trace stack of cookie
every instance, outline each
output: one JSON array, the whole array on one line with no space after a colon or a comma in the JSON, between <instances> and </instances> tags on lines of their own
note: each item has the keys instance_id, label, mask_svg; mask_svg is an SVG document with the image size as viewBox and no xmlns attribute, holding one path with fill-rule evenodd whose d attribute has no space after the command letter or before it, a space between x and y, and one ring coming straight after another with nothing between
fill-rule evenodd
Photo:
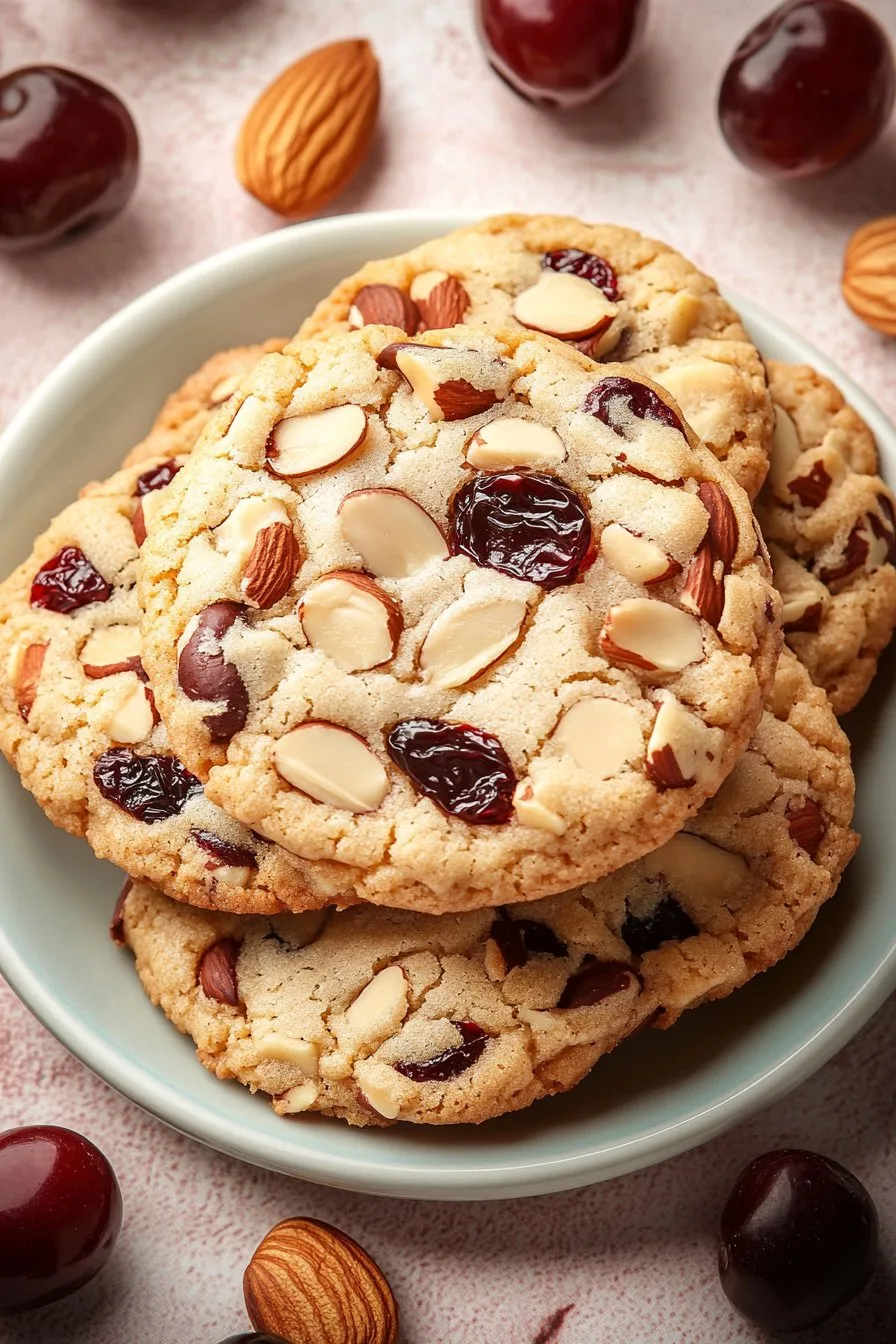
<instances>
[{"instance_id":1,"label":"stack of cookie","mask_svg":"<svg viewBox=\"0 0 896 1344\"><path fill-rule=\"evenodd\" d=\"M896 514L867 427L814 370L764 363L714 283L668 247L626 230L563 218L505 216L366 267L322 301L293 340L219 354L186 382L115 476L84 488L0 589L1 748L48 816L129 874L112 922L113 938L132 947L142 985L215 1072L268 1094L278 1114L320 1111L357 1124L478 1122L574 1086L605 1053L644 1025L669 1026L688 1008L728 994L794 948L836 886L856 844L849 745L836 719L866 691L896 619Z\"/></svg>"}]
</instances>

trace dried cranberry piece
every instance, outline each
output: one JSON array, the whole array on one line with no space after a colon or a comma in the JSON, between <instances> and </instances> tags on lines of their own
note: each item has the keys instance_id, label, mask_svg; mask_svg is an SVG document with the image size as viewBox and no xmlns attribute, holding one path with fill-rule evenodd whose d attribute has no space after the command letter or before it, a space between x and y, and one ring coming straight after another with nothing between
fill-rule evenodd
<instances>
[{"instance_id":1,"label":"dried cranberry piece","mask_svg":"<svg viewBox=\"0 0 896 1344\"><path fill-rule=\"evenodd\" d=\"M66 614L90 604L107 601L112 593L112 587L95 568L80 548L70 545L64 547L38 570L32 583L30 598L31 606Z\"/></svg>"},{"instance_id":2,"label":"dried cranberry piece","mask_svg":"<svg viewBox=\"0 0 896 1344\"><path fill-rule=\"evenodd\" d=\"M251 850L228 842L211 832L199 829L193 829L190 836L198 846L225 865L237 867L255 867L257 862Z\"/></svg>"},{"instance_id":3,"label":"dried cranberry piece","mask_svg":"<svg viewBox=\"0 0 896 1344\"><path fill-rule=\"evenodd\" d=\"M152 755L141 756L128 748L120 747L104 752L95 762L93 776L100 793L131 816L150 825L169 819L179 814L193 796L202 792L202 783L175 757Z\"/></svg>"},{"instance_id":4,"label":"dried cranberry piece","mask_svg":"<svg viewBox=\"0 0 896 1344\"><path fill-rule=\"evenodd\" d=\"M178 664L178 678L180 686L189 699L224 702L225 708L219 712L204 716L204 722L214 740L228 740L245 725L249 707L248 691L235 666L226 660L221 647L221 640L246 609L233 601L221 601L206 608L199 614L196 627L180 654Z\"/></svg>"},{"instance_id":5,"label":"dried cranberry piece","mask_svg":"<svg viewBox=\"0 0 896 1344\"><path fill-rule=\"evenodd\" d=\"M635 977L633 969L622 962L602 962L591 956L586 956L580 969L569 979L556 1007L564 1009L593 1006L605 999L628 988Z\"/></svg>"},{"instance_id":6,"label":"dried cranberry piece","mask_svg":"<svg viewBox=\"0 0 896 1344\"><path fill-rule=\"evenodd\" d=\"M470 1068L483 1055L489 1036L474 1022L452 1022L463 1040L460 1045L450 1047L427 1061L397 1063L394 1067L396 1071L414 1082L446 1082L458 1076Z\"/></svg>"},{"instance_id":7,"label":"dried cranberry piece","mask_svg":"<svg viewBox=\"0 0 896 1344\"><path fill-rule=\"evenodd\" d=\"M670 894L666 894L650 912L643 916L634 916L627 910L621 930L622 939L634 955L641 956L657 948L666 941L681 941L700 932L690 917Z\"/></svg>"},{"instance_id":8,"label":"dried cranberry piece","mask_svg":"<svg viewBox=\"0 0 896 1344\"><path fill-rule=\"evenodd\" d=\"M452 503L449 544L452 554L465 554L481 565L549 589L573 583L593 558L592 531L587 509L578 494L557 478L540 474L497 473L475 476L458 491Z\"/></svg>"},{"instance_id":9,"label":"dried cranberry piece","mask_svg":"<svg viewBox=\"0 0 896 1344\"><path fill-rule=\"evenodd\" d=\"M498 739L478 728L429 719L412 719L397 723L387 735L387 749L392 761L407 774L420 792L435 802L446 814L458 817L470 823L496 825L509 821L513 812L513 794L517 781L511 762Z\"/></svg>"},{"instance_id":10,"label":"dried cranberry piece","mask_svg":"<svg viewBox=\"0 0 896 1344\"><path fill-rule=\"evenodd\" d=\"M528 919L516 920L502 915L492 923L490 938L497 944L508 970L525 965L529 955L547 955L560 958L568 956L568 948L547 925Z\"/></svg>"},{"instance_id":11,"label":"dried cranberry piece","mask_svg":"<svg viewBox=\"0 0 896 1344\"><path fill-rule=\"evenodd\" d=\"M633 418L653 421L670 427L685 435L683 424L677 415L654 390L646 385L623 376L610 376L596 384L587 395L581 409L604 423L622 438L630 438L630 423Z\"/></svg>"},{"instance_id":12,"label":"dried cranberry piece","mask_svg":"<svg viewBox=\"0 0 896 1344\"><path fill-rule=\"evenodd\" d=\"M168 485L181 468L179 464L172 459L148 470L137 479L135 492L139 497L154 491L163 488Z\"/></svg>"},{"instance_id":13,"label":"dried cranberry piece","mask_svg":"<svg viewBox=\"0 0 896 1344\"><path fill-rule=\"evenodd\" d=\"M596 255L573 248L564 248L545 253L542 262L542 267L557 272L573 274L592 283L603 292L606 298L611 301L616 301L620 298L617 277L611 265L604 259Z\"/></svg>"}]
</instances>

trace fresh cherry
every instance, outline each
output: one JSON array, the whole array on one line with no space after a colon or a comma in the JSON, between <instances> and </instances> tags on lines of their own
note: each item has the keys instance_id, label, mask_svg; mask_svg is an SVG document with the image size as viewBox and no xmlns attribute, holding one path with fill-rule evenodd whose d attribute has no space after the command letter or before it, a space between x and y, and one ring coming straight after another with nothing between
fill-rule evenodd
<instances>
[{"instance_id":1,"label":"fresh cherry","mask_svg":"<svg viewBox=\"0 0 896 1344\"><path fill-rule=\"evenodd\" d=\"M760 173L788 177L807 176L830 170L851 160L874 141L889 120L896 95L896 67L888 35L869 13L846 0L791 0L773 11L745 36L726 69L719 93L718 112L722 132L731 150L746 166Z\"/></svg>"},{"instance_id":2,"label":"fresh cherry","mask_svg":"<svg viewBox=\"0 0 896 1344\"><path fill-rule=\"evenodd\" d=\"M647 14L647 0L538 0L477 0L476 12L479 35L491 66L515 91L534 102L552 106L572 106L595 100L618 79L638 48Z\"/></svg>"},{"instance_id":3,"label":"fresh cherry","mask_svg":"<svg viewBox=\"0 0 896 1344\"><path fill-rule=\"evenodd\" d=\"M734 1307L751 1322L769 1331L797 1331L819 1324L861 1291L873 1273L878 1247L878 1220L873 1201L858 1180L838 1162L809 1151L788 1149L769 1152L753 1160L737 1177L721 1215L719 1270L723 1290Z\"/></svg>"},{"instance_id":4,"label":"fresh cherry","mask_svg":"<svg viewBox=\"0 0 896 1344\"><path fill-rule=\"evenodd\" d=\"M121 1226L122 1200L116 1177L107 1159L89 1140L71 1130L50 1126L31 1126L0 1133L0 1315L9 1315L35 1308L69 1295L89 1282L103 1268L114 1247Z\"/></svg>"},{"instance_id":5,"label":"fresh cherry","mask_svg":"<svg viewBox=\"0 0 896 1344\"><path fill-rule=\"evenodd\" d=\"M592 532L588 511L580 497L561 480L543 474L495 473L475 476L459 489L452 504L449 542L452 554L465 554L480 565L549 589L573 583L593 559Z\"/></svg>"},{"instance_id":6,"label":"fresh cherry","mask_svg":"<svg viewBox=\"0 0 896 1344\"><path fill-rule=\"evenodd\" d=\"M0 248L15 250L41 245L107 221L124 207L134 190L138 174L139 146L135 125L126 107L109 89L79 74L56 66L38 65L19 69L0 78Z\"/></svg>"},{"instance_id":7,"label":"fresh cherry","mask_svg":"<svg viewBox=\"0 0 896 1344\"><path fill-rule=\"evenodd\" d=\"M425 719L399 721L387 736L387 750L394 763L408 775L418 790L437 804L445 813L475 824L504 824L513 815L513 794L517 781L511 762L498 739L478 728Z\"/></svg>"}]
</instances>

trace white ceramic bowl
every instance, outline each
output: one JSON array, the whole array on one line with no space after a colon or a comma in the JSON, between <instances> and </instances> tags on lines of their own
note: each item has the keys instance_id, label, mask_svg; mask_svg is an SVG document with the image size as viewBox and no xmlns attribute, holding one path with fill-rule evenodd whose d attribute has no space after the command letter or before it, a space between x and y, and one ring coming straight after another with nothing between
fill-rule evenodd
<instances>
[{"instance_id":1,"label":"white ceramic bowl","mask_svg":"<svg viewBox=\"0 0 896 1344\"><path fill-rule=\"evenodd\" d=\"M806 1078L853 1035L896 985L896 909L891 892L896 846L889 805L891 763L896 753L896 705L885 669L855 727L860 769L859 827L865 839L845 885L795 954L730 1000L692 1013L670 1033L646 1033L603 1062L577 1091L475 1130L400 1126L387 1130L356 1130L315 1116L285 1121L237 1085L218 1082L197 1064L191 1047L144 998L128 955L110 944L106 927L121 875L93 858L86 846L53 829L8 768L0 770L0 969L43 1023L93 1070L140 1106L197 1139L250 1162L334 1186L391 1195L474 1200L558 1191L604 1179L659 1161L718 1134ZM86 480L108 474L145 431L163 397L213 351L293 331L314 301L368 257L396 253L467 221L454 214L391 212L326 220L273 233L194 266L136 301L85 340L46 381L0 439L0 569L4 574L27 553L33 536ZM834 378L875 430L891 479L896 479L896 431L876 406L819 352L749 301L734 298L761 349L769 356L812 363Z\"/></svg>"}]
</instances>

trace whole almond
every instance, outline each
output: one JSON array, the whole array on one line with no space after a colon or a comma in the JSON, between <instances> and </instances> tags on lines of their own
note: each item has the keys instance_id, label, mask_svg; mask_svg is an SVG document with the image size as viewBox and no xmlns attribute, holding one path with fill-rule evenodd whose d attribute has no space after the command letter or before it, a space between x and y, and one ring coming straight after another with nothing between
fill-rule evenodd
<instances>
[{"instance_id":1,"label":"whole almond","mask_svg":"<svg viewBox=\"0 0 896 1344\"><path fill-rule=\"evenodd\" d=\"M224 938L211 945L204 953L199 963L198 974L199 983L206 996L220 1003L236 1007L241 1004L237 976L237 962L241 944L233 938Z\"/></svg>"},{"instance_id":2,"label":"whole almond","mask_svg":"<svg viewBox=\"0 0 896 1344\"><path fill-rule=\"evenodd\" d=\"M245 1305L254 1329L276 1334L293 1344L396 1344L398 1323L397 1303L386 1279L372 1258L351 1238L330 1225L313 1219L297 1218L282 1221L265 1236L254 1253L243 1277Z\"/></svg>"},{"instance_id":3,"label":"whole almond","mask_svg":"<svg viewBox=\"0 0 896 1344\"><path fill-rule=\"evenodd\" d=\"M263 528L258 532L244 572L242 590L247 600L261 608L270 607L280 600L288 591L298 570L300 562L300 551L290 524L278 522Z\"/></svg>"},{"instance_id":4,"label":"whole almond","mask_svg":"<svg viewBox=\"0 0 896 1344\"><path fill-rule=\"evenodd\" d=\"M872 221L859 229L852 236L845 252L842 282L842 291L847 304L860 319L873 328L891 337L896 336L896 214Z\"/></svg>"},{"instance_id":5,"label":"whole almond","mask_svg":"<svg viewBox=\"0 0 896 1344\"><path fill-rule=\"evenodd\" d=\"M826 832L827 827L820 808L813 799L806 797L800 799L793 798L785 809L790 837L813 858Z\"/></svg>"},{"instance_id":6,"label":"whole almond","mask_svg":"<svg viewBox=\"0 0 896 1344\"><path fill-rule=\"evenodd\" d=\"M396 327L411 335L416 334L421 319L418 307L406 292L391 284L377 283L364 286L357 293L353 301L350 322L354 317L355 325L383 325Z\"/></svg>"},{"instance_id":7,"label":"whole almond","mask_svg":"<svg viewBox=\"0 0 896 1344\"><path fill-rule=\"evenodd\" d=\"M420 298L417 303L426 330L446 329L459 324L470 305L470 298L464 286L453 276L448 276L431 288L425 298Z\"/></svg>"},{"instance_id":8,"label":"whole almond","mask_svg":"<svg viewBox=\"0 0 896 1344\"><path fill-rule=\"evenodd\" d=\"M244 120L236 146L236 174L247 191L275 212L291 218L314 214L344 189L367 155L375 130L380 91L378 62L368 41L355 39L332 43L311 52L281 73L262 93Z\"/></svg>"}]
</instances>

